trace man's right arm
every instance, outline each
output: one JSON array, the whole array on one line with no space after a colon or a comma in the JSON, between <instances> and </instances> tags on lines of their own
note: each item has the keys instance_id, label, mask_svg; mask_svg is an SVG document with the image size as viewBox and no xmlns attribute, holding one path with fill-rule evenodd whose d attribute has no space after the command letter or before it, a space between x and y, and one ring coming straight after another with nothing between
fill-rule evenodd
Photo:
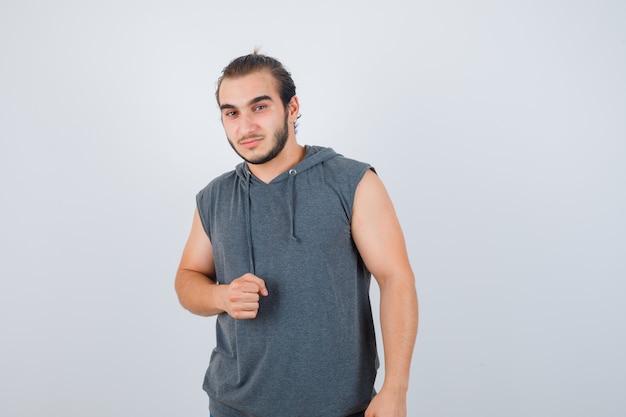
<instances>
[{"instance_id":1,"label":"man's right arm","mask_svg":"<svg viewBox=\"0 0 626 417\"><path fill-rule=\"evenodd\" d=\"M255 318L258 311L260 295L267 296L267 291L264 281L252 274L246 274L227 285L217 285L217 281L212 247L210 240L203 228L197 209L196 208L190 234L184 249L180 264L175 278L175 288L181 305L192 313L202 316L210 316L226 312L234 318L243 319Z\"/></svg>"}]
</instances>

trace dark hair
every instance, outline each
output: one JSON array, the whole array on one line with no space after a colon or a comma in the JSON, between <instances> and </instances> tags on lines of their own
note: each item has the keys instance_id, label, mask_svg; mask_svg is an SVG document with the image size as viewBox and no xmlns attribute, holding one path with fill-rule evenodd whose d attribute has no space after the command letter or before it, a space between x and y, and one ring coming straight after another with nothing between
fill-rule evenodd
<instances>
[{"instance_id":1,"label":"dark hair","mask_svg":"<svg viewBox=\"0 0 626 417\"><path fill-rule=\"evenodd\" d=\"M233 60L223 69L222 74L218 79L215 95L219 106L219 93L223 78L240 77L259 71L268 71L278 83L278 90L283 106L286 108L292 97L296 95L296 88L290 73L286 69L281 62L274 58L258 53L256 47L252 54L239 57Z\"/></svg>"}]
</instances>

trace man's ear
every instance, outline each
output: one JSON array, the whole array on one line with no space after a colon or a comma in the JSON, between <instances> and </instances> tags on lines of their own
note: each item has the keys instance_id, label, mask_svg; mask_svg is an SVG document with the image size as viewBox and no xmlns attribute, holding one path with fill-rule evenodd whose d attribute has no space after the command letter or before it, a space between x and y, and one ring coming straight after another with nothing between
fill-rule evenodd
<instances>
[{"instance_id":1,"label":"man's ear","mask_svg":"<svg viewBox=\"0 0 626 417\"><path fill-rule=\"evenodd\" d=\"M299 100L298 98L295 94L291 99L287 106L288 113L289 115L289 119L292 123L295 122L299 115Z\"/></svg>"}]
</instances>

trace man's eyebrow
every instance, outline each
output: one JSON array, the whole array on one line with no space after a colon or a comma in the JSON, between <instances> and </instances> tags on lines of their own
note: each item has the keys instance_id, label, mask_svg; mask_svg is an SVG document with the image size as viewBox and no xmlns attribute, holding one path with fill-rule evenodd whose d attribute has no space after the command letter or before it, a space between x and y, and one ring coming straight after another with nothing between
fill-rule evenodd
<instances>
[{"instance_id":1,"label":"man's eyebrow","mask_svg":"<svg viewBox=\"0 0 626 417\"><path fill-rule=\"evenodd\" d=\"M249 102L249 104L253 104L257 103L261 101L267 100L272 101L272 99L270 96L266 95L262 95L253 99Z\"/></svg>"},{"instance_id":2,"label":"man's eyebrow","mask_svg":"<svg viewBox=\"0 0 626 417\"><path fill-rule=\"evenodd\" d=\"M248 105L250 105L266 100L272 101L274 100L270 97L272 96L265 95L260 96L256 97L249 101ZM220 105L220 110L228 110L237 108L234 105L225 103L225 104Z\"/></svg>"}]
</instances>

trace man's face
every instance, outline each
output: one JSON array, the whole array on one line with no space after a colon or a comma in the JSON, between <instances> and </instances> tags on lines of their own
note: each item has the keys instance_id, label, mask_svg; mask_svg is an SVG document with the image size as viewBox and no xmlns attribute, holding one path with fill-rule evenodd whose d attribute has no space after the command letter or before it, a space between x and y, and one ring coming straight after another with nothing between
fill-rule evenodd
<instances>
[{"instance_id":1,"label":"man's face","mask_svg":"<svg viewBox=\"0 0 626 417\"><path fill-rule=\"evenodd\" d=\"M289 121L288 114L279 98L276 82L268 72L263 71L236 78L224 78L220 87L219 98L222 122L230 144L237 154L247 162L253 164L263 164L275 158L283 149L289 137Z\"/></svg>"}]
</instances>

